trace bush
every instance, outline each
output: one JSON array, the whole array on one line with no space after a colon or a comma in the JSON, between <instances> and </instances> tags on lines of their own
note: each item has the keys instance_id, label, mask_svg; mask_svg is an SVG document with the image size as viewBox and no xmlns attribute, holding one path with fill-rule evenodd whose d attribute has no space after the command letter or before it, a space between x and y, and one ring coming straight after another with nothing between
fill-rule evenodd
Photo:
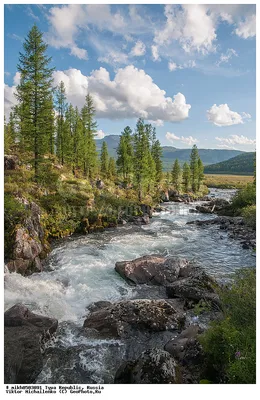
<instances>
[{"instance_id":1,"label":"bush","mask_svg":"<svg viewBox=\"0 0 260 400\"><path fill-rule=\"evenodd\" d=\"M235 212L240 213L243 208L248 206L255 205L256 203L256 188L254 184L250 183L243 189L238 192L234 197L232 201L232 207Z\"/></svg>"},{"instance_id":2,"label":"bush","mask_svg":"<svg viewBox=\"0 0 260 400\"><path fill-rule=\"evenodd\" d=\"M256 383L256 274L255 269L248 268L239 271L235 275L234 281L231 287L226 287L221 291L220 296L223 306L223 319L212 323L210 327L200 338L200 340L205 352L207 361L206 378L216 383Z\"/></svg>"},{"instance_id":3,"label":"bush","mask_svg":"<svg viewBox=\"0 0 260 400\"><path fill-rule=\"evenodd\" d=\"M253 228L254 229L256 229L256 206L254 205L250 206L248 206L243 209L241 213L244 219L245 224Z\"/></svg>"}]
</instances>

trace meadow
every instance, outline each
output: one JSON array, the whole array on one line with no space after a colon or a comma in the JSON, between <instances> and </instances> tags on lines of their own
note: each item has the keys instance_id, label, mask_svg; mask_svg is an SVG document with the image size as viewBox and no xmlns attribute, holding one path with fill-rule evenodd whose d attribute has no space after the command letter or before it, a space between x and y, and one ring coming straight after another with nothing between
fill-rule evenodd
<instances>
[{"instance_id":1,"label":"meadow","mask_svg":"<svg viewBox=\"0 0 260 400\"><path fill-rule=\"evenodd\" d=\"M253 181L253 176L231 175L208 174L207 174L205 174L204 184L209 187L222 188L237 188L237 189L245 187L248 183L252 183Z\"/></svg>"}]
</instances>

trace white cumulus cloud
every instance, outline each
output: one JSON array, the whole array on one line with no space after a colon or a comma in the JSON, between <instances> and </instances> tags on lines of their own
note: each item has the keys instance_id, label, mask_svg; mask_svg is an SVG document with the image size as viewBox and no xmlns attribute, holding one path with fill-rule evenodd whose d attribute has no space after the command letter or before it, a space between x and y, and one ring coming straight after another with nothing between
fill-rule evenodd
<instances>
[{"instance_id":1,"label":"white cumulus cloud","mask_svg":"<svg viewBox=\"0 0 260 400\"><path fill-rule=\"evenodd\" d=\"M95 139L103 139L105 136L105 132L104 134L103 130L98 130L95 134Z\"/></svg>"},{"instance_id":2,"label":"white cumulus cloud","mask_svg":"<svg viewBox=\"0 0 260 400\"><path fill-rule=\"evenodd\" d=\"M145 54L146 50L146 48L144 44L141 40L138 40L135 45L132 49L131 51L131 55L136 57L143 56Z\"/></svg>"},{"instance_id":3,"label":"white cumulus cloud","mask_svg":"<svg viewBox=\"0 0 260 400\"><path fill-rule=\"evenodd\" d=\"M253 14L249 16L244 20L239 22L237 28L235 29L235 33L239 36L245 39L247 39L255 36L256 34L256 16L257 15Z\"/></svg>"},{"instance_id":4,"label":"white cumulus cloud","mask_svg":"<svg viewBox=\"0 0 260 400\"><path fill-rule=\"evenodd\" d=\"M109 73L104 67L94 71L88 76L83 75L80 70L72 69L54 72L54 84L56 85L63 79L66 89L68 100L79 107L83 106L87 92L92 95L95 105L98 117L111 118L129 118L142 117L160 124L164 121L180 121L188 118L190 107L186 102L185 96L181 93L177 93L173 98L166 96L166 92L158 87L144 70L143 70L130 65L126 67L118 69L113 81L110 77Z\"/></svg>"},{"instance_id":5,"label":"white cumulus cloud","mask_svg":"<svg viewBox=\"0 0 260 400\"><path fill-rule=\"evenodd\" d=\"M237 124L242 124L244 123L243 119L247 119L251 117L250 114L244 113L240 114L234 111L230 110L229 106L226 104L220 104L218 107L215 103L207 112L207 114L208 120L217 126L229 126Z\"/></svg>"},{"instance_id":6,"label":"white cumulus cloud","mask_svg":"<svg viewBox=\"0 0 260 400\"><path fill-rule=\"evenodd\" d=\"M255 139L251 139L245 136L241 135L240 136L236 135L231 135L227 138L219 137L215 137L215 139L223 143L222 144L221 146L232 145L252 145L256 143L256 141Z\"/></svg>"},{"instance_id":7,"label":"white cumulus cloud","mask_svg":"<svg viewBox=\"0 0 260 400\"><path fill-rule=\"evenodd\" d=\"M176 5L166 4L164 13L166 18L166 22L163 29L157 29L155 33L154 43L161 46L169 44L174 41L178 41L184 51L188 53L192 51L196 51L205 54L215 51L216 29L216 25L214 20L211 16L208 6L191 4L191 5L184 4L181 7Z\"/></svg>"},{"instance_id":8,"label":"white cumulus cloud","mask_svg":"<svg viewBox=\"0 0 260 400\"><path fill-rule=\"evenodd\" d=\"M167 140L171 142L172 143L176 142L174 141L179 141L187 145L191 146L197 143L199 141L191 136L186 137L182 136L181 137L177 136L173 133L169 132L167 132L165 136Z\"/></svg>"}]
</instances>

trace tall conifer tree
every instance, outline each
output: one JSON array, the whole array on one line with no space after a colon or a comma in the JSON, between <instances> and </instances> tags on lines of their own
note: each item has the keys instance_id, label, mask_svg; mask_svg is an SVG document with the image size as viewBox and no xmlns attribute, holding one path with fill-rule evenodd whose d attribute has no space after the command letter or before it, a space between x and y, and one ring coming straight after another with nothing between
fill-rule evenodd
<instances>
[{"instance_id":1,"label":"tall conifer tree","mask_svg":"<svg viewBox=\"0 0 260 400\"><path fill-rule=\"evenodd\" d=\"M95 110L92 98L90 94L87 94L85 104L81 111L81 115L83 127L83 138L84 142L83 147L83 163L84 173L87 178L93 178L96 171L97 165L97 156L96 145L94 137L97 130L97 124L95 120Z\"/></svg>"},{"instance_id":2,"label":"tall conifer tree","mask_svg":"<svg viewBox=\"0 0 260 400\"><path fill-rule=\"evenodd\" d=\"M128 125L121 134L120 139L120 141L117 149L117 153L118 157L117 160L118 172L122 174L125 181L129 182L133 169L133 152L132 135L132 131L131 129Z\"/></svg>"},{"instance_id":3,"label":"tall conifer tree","mask_svg":"<svg viewBox=\"0 0 260 400\"><path fill-rule=\"evenodd\" d=\"M190 157L190 163L191 179L191 183L193 192L196 192L198 188L198 178L199 174L198 167L198 163L199 155L198 150L196 145L193 145Z\"/></svg>"},{"instance_id":4,"label":"tall conifer tree","mask_svg":"<svg viewBox=\"0 0 260 400\"><path fill-rule=\"evenodd\" d=\"M55 68L50 68L51 57L47 57L46 52L48 46L43 41L42 34L35 24L30 31L23 45L24 53L20 53L19 62L17 68L21 76L20 83L17 87L17 94L18 106L16 109L21 123L20 128L20 133L23 139L22 143L28 151L33 153L33 164L35 176L35 180L38 180L40 164L43 159L43 155L48 151L49 133L45 126L51 126L50 121L53 117L53 105L51 100L52 94L52 73Z\"/></svg>"},{"instance_id":5,"label":"tall conifer tree","mask_svg":"<svg viewBox=\"0 0 260 400\"><path fill-rule=\"evenodd\" d=\"M181 187L182 177L182 173L180 165L178 159L176 159L173 165L172 172L172 181L174 188L178 191L180 191Z\"/></svg>"}]
</instances>

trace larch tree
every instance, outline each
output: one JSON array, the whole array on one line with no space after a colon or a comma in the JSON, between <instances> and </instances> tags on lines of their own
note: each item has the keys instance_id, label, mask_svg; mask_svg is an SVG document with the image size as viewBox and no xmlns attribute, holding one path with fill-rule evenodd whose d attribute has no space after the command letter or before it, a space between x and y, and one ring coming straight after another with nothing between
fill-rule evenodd
<instances>
[{"instance_id":1,"label":"larch tree","mask_svg":"<svg viewBox=\"0 0 260 400\"><path fill-rule=\"evenodd\" d=\"M24 53L20 53L17 69L20 74L20 82L16 89L17 93L16 95L18 102L16 109L21 123L20 128L20 134L23 139L21 144L25 147L27 151L33 154L33 158L34 176L36 181L39 179L40 167L44 154L49 151L48 145L50 140L48 129L46 131L46 126L50 127L53 116L53 102L51 101L52 93L52 75L54 68L50 68L51 57L46 56L47 45L43 40L43 35L39 30L35 24L30 31L23 45Z\"/></svg>"},{"instance_id":2,"label":"larch tree","mask_svg":"<svg viewBox=\"0 0 260 400\"><path fill-rule=\"evenodd\" d=\"M149 154L150 150L149 141L149 135L150 133L142 118L140 118L137 123L135 132L133 136L134 156L134 167L133 171L134 177L134 184L138 193L138 197L139 201L142 201L143 195L147 187L147 182L149 179Z\"/></svg>"},{"instance_id":3,"label":"larch tree","mask_svg":"<svg viewBox=\"0 0 260 400\"><path fill-rule=\"evenodd\" d=\"M116 176L116 163L114 158L112 157L109 158L108 171L108 178L113 180Z\"/></svg>"},{"instance_id":4,"label":"larch tree","mask_svg":"<svg viewBox=\"0 0 260 400\"><path fill-rule=\"evenodd\" d=\"M196 192L198 189L198 176L199 178L198 163L199 155L198 150L196 145L193 145L191 152L190 159L190 163L191 179L191 183L193 192Z\"/></svg>"},{"instance_id":5,"label":"larch tree","mask_svg":"<svg viewBox=\"0 0 260 400\"><path fill-rule=\"evenodd\" d=\"M173 165L172 172L172 183L175 189L179 192L181 189L182 176L182 172L178 159L176 159Z\"/></svg>"},{"instance_id":6,"label":"larch tree","mask_svg":"<svg viewBox=\"0 0 260 400\"><path fill-rule=\"evenodd\" d=\"M109 166L109 156L107 147L107 143L104 141L102 144L101 152L100 157L100 169L101 175L105 178L109 177L108 176Z\"/></svg>"},{"instance_id":7,"label":"larch tree","mask_svg":"<svg viewBox=\"0 0 260 400\"><path fill-rule=\"evenodd\" d=\"M56 153L58 158L62 165L64 164L66 142L65 141L66 130L65 127L65 116L67 108L66 92L64 83L65 82L61 81L57 88L56 93L56 108L57 112L56 123Z\"/></svg>"},{"instance_id":8,"label":"larch tree","mask_svg":"<svg viewBox=\"0 0 260 400\"><path fill-rule=\"evenodd\" d=\"M87 94L84 105L81 111L81 115L83 127L83 137L84 141L83 148L83 165L84 173L87 178L93 178L97 168L97 153L95 140L94 138L97 131L97 124L95 120L95 110L92 98L90 94Z\"/></svg>"},{"instance_id":9,"label":"larch tree","mask_svg":"<svg viewBox=\"0 0 260 400\"><path fill-rule=\"evenodd\" d=\"M190 189L191 180L191 176L190 167L186 161L183 165L183 172L182 176L183 182L184 191L187 193Z\"/></svg>"},{"instance_id":10,"label":"larch tree","mask_svg":"<svg viewBox=\"0 0 260 400\"><path fill-rule=\"evenodd\" d=\"M118 173L122 174L123 178L126 182L130 182L130 177L133 171L133 156L132 131L131 129L128 125L121 134L119 144L117 149L117 153L118 157L116 162L118 169Z\"/></svg>"},{"instance_id":11,"label":"larch tree","mask_svg":"<svg viewBox=\"0 0 260 400\"><path fill-rule=\"evenodd\" d=\"M159 140L156 140L156 134L155 129L154 127L153 136L153 141L151 151L153 159L154 159L156 171L156 177L155 179L158 184L161 181L162 177L162 150L161 145Z\"/></svg>"},{"instance_id":12,"label":"larch tree","mask_svg":"<svg viewBox=\"0 0 260 400\"><path fill-rule=\"evenodd\" d=\"M197 188L199 191L204 178L204 166L200 158L198 160L198 184Z\"/></svg>"}]
</instances>

